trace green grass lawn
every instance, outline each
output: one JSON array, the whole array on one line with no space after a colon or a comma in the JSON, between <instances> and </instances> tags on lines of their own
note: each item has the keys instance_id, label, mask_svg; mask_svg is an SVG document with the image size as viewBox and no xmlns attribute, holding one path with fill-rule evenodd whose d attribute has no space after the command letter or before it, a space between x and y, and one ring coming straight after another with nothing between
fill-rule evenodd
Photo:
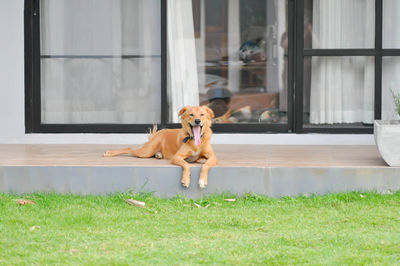
<instances>
[{"instance_id":1,"label":"green grass lawn","mask_svg":"<svg viewBox=\"0 0 400 266\"><path fill-rule=\"evenodd\" d=\"M224 196L209 197L195 202L209 208L197 208L192 200L180 197L169 199L159 199L146 194L119 194L108 196L83 196L44 194L34 194L22 196L0 194L0 264L152 264L340 264L398 264L400 260L400 193L385 195L357 192L334 195L275 199L253 195L237 198L235 202L224 201ZM129 205L124 200L130 198L146 201L145 209ZM35 201L36 205L18 205L14 200L23 198Z\"/></svg>"}]
</instances>

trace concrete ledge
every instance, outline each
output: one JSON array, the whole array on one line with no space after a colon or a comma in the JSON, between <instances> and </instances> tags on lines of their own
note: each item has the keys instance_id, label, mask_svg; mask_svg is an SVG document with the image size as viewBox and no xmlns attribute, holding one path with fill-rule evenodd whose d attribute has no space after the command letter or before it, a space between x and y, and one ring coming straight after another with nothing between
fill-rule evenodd
<instances>
[{"instance_id":1,"label":"concrete ledge","mask_svg":"<svg viewBox=\"0 0 400 266\"><path fill-rule=\"evenodd\" d=\"M145 191L154 192L154 196L165 197L173 197L177 195L184 195L191 198L198 198L204 195L226 192L241 195L250 192L274 197L287 196L294 196L304 194L321 194L333 192L340 192L357 190L394 191L400 189L400 168L366 168L296 167L292 168L284 167L215 167L210 170L208 186L202 191L197 184L201 166L195 165L191 167L192 173L191 185L187 190L180 186L181 168L174 166L83 166L0 166L0 191L7 192L13 192L19 194L37 192L48 192L82 194L84 195L91 194L97 195L129 191Z\"/></svg>"},{"instance_id":2,"label":"concrete ledge","mask_svg":"<svg viewBox=\"0 0 400 266\"><path fill-rule=\"evenodd\" d=\"M34 145L0 145L0 191L17 193L48 192L84 194L105 194L129 191L149 191L160 197L173 197L177 195L185 195L191 198L198 198L204 195L227 192L242 195L246 193L255 193L275 197L305 194L319 194L357 190L363 191L367 190L384 191L400 189L400 167L390 167L382 160L376 147L372 145L354 145L350 146L332 145L212 145L220 164L210 169L208 187L202 191L198 185L201 164L191 164L192 177L190 186L187 190L180 186L181 168L170 164L167 160L159 160L152 158L142 159L129 156L101 157L105 150L126 147L130 145Z\"/></svg>"}]
</instances>

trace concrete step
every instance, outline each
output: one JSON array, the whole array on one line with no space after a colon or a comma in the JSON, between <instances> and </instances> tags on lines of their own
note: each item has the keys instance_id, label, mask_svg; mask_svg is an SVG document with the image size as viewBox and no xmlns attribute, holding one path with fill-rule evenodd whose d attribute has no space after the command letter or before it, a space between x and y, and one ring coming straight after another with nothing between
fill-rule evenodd
<instances>
[{"instance_id":1,"label":"concrete step","mask_svg":"<svg viewBox=\"0 0 400 266\"><path fill-rule=\"evenodd\" d=\"M219 193L231 193L239 195L254 193L275 197L308 194L319 194L357 190L362 191L373 190L383 192L400 190L400 167L388 167L380 157L375 146L317 146L231 145L215 145L214 149L220 164L210 169L208 183L206 189L200 189L198 185L201 164L191 164L191 184L188 189L180 186L181 167L171 165L165 160L158 160L154 158L142 159L125 156L107 158L101 157L105 150L119 148L123 146L93 145L0 145L0 191L17 193L48 192L83 194L105 194L129 191L139 192L140 191L153 192L155 196L166 197L173 197L177 195L184 195L191 198L198 198L204 195Z\"/></svg>"}]
</instances>

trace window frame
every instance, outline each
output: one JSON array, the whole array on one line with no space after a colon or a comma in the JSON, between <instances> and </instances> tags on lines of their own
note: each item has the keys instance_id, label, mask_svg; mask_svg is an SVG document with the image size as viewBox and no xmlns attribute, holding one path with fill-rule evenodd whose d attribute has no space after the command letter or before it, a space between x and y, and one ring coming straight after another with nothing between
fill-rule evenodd
<instances>
[{"instance_id":1,"label":"window frame","mask_svg":"<svg viewBox=\"0 0 400 266\"><path fill-rule=\"evenodd\" d=\"M39 4L40 0L25 0L24 9L25 45L25 133L143 133L153 126L153 124L98 124L94 123L86 124L45 124L41 122L41 64L40 43L40 8ZM167 76L166 47L166 12L161 12L161 98L166 98L166 80ZM167 107L165 101L161 101L161 121L166 121L167 115L164 111ZM166 10L166 0L161 0L161 10ZM161 128L163 123L157 125Z\"/></svg>"},{"instance_id":2,"label":"window frame","mask_svg":"<svg viewBox=\"0 0 400 266\"><path fill-rule=\"evenodd\" d=\"M289 42L288 57L288 124L263 124L249 123L227 124L213 124L213 130L217 133L322 133L347 134L373 134L373 125L357 126L329 125L308 127L304 125L303 116L303 62L305 57L320 56L372 56L375 60L374 103L375 119L381 119L382 93L382 56L400 56L400 49L382 49L383 13L383 0L375 0L375 47L370 49L304 49L303 23L304 17L304 0L286 0L288 5L288 38ZM40 17L39 0L25 0L24 20L25 50L25 133L144 133L154 124L41 124L41 114L40 35ZM159 128L179 128L181 124L173 123L168 123L167 82L167 4L167 0L161 0L161 6L161 107L161 121L158 125Z\"/></svg>"},{"instance_id":3,"label":"window frame","mask_svg":"<svg viewBox=\"0 0 400 266\"><path fill-rule=\"evenodd\" d=\"M305 57L322 56L369 56L374 57L374 117L375 121L381 119L382 93L382 56L400 56L400 49L382 49L383 29L383 0L375 0L375 47L364 49L304 49L303 23L304 17L304 0L296 0L296 38L297 42L296 53L296 82L296 89L295 93L296 101L295 122L296 120L295 129L296 133L325 133L348 134L373 134L373 125L358 126L328 125L316 126L308 127L304 125L303 116L303 63Z\"/></svg>"},{"instance_id":4,"label":"window frame","mask_svg":"<svg viewBox=\"0 0 400 266\"><path fill-rule=\"evenodd\" d=\"M40 61L41 57L40 52L40 11L39 4L40 0L25 0L24 22L25 30L25 133L144 133L154 125L152 124L45 124L41 123L41 88ZM289 57L288 82L289 86L288 93L288 120L287 124L253 124L249 123L233 124L214 124L213 127L214 132L227 133L283 133L292 132L293 124L293 96L294 58L293 54L294 48L294 18L293 14L294 6L294 0L286 0L288 3L288 32L293 36L289 38ZM161 0L161 89L161 123L157 124L159 128L179 128L181 124L175 123L168 123L167 82L167 0Z\"/></svg>"}]
</instances>

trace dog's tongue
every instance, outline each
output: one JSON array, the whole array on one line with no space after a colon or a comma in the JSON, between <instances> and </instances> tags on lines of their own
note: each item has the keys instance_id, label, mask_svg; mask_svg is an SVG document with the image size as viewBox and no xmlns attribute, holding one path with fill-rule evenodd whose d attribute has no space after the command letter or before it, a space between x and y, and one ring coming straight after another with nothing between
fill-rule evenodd
<instances>
[{"instance_id":1,"label":"dog's tongue","mask_svg":"<svg viewBox=\"0 0 400 266\"><path fill-rule=\"evenodd\" d=\"M201 134L200 130L201 132L201 127L199 126L194 126L193 129L193 133L194 137L195 145L198 146L201 144L201 135L199 134Z\"/></svg>"}]
</instances>

